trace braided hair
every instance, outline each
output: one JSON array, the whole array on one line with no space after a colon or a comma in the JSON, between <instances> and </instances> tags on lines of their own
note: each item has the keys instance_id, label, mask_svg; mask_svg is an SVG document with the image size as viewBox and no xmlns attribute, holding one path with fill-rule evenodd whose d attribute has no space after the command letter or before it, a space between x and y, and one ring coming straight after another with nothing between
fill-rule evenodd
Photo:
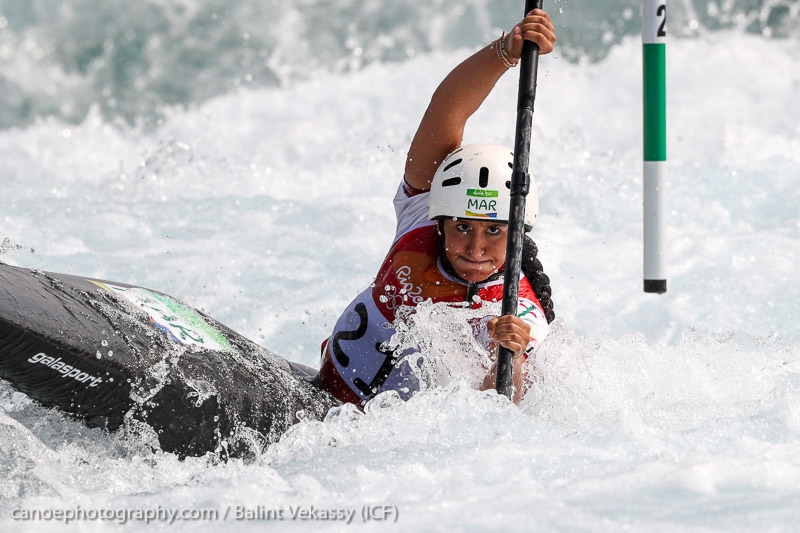
<instances>
[{"instance_id":1,"label":"braided hair","mask_svg":"<svg viewBox=\"0 0 800 533\"><path fill-rule=\"evenodd\" d=\"M550 285L550 279L544 272L542 264L538 258L538 248L534 241L526 234L523 243L522 259L521 270L529 281L543 308L547 322L550 323L555 319L555 315L553 307L552 292Z\"/></svg>"}]
</instances>

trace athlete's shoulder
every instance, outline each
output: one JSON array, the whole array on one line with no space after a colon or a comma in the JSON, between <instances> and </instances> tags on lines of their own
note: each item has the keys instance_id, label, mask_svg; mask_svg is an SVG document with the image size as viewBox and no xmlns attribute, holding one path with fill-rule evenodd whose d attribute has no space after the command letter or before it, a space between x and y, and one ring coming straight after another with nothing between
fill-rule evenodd
<instances>
[{"instance_id":1,"label":"athlete's shoulder","mask_svg":"<svg viewBox=\"0 0 800 533\"><path fill-rule=\"evenodd\" d=\"M408 190L404 180L399 185L393 201L397 219L397 224L395 238L395 242L405 233L429 222L428 215L428 207L429 191Z\"/></svg>"}]
</instances>

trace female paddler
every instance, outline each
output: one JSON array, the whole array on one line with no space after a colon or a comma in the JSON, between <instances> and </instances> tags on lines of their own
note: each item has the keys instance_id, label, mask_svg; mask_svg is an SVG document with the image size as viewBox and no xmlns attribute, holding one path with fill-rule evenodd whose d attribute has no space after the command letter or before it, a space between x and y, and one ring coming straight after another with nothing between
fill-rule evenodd
<instances>
[{"instance_id":1,"label":"female paddler","mask_svg":"<svg viewBox=\"0 0 800 533\"><path fill-rule=\"evenodd\" d=\"M546 11L532 10L509 34L505 34L458 65L436 89L411 144L405 166L405 174L394 199L397 221L396 237L372 285L356 297L339 318L331 335L323 345L322 362L318 378L320 386L342 401L362 404L384 390L394 390L406 399L420 387L409 365L414 363L393 353L385 344L395 331L392 325L400 306L414 306L429 299L434 302L469 302L473 308L502 300L510 197L509 188L513 158L511 150L492 144L461 145L467 119L479 108L504 73L518 63L525 39L535 42L543 55L552 52L556 38L554 27ZM526 389L522 363L547 334L553 315L549 281L536 257L536 247L527 235L519 291L518 315L488 316L472 326L477 339L483 339L494 356L498 344L513 352L515 395L517 403ZM532 228L538 212L538 198L533 180L526 205L525 230ZM495 367L489 369L481 388L494 388Z\"/></svg>"}]
</instances>

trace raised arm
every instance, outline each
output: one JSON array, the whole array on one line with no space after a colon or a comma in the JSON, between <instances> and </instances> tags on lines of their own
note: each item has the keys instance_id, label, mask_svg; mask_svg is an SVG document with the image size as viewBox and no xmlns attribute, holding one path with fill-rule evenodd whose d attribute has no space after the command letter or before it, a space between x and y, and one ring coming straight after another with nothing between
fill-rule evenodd
<instances>
[{"instance_id":1,"label":"raised arm","mask_svg":"<svg viewBox=\"0 0 800 533\"><path fill-rule=\"evenodd\" d=\"M498 40L477 52L458 65L441 83L434 93L411 144L405 166L405 182L415 189L427 191L440 162L450 153L461 145L464 130L467 120L481 105L508 67L498 54ZM541 55L552 51L556 39L554 26L547 13L541 10L533 10L506 36L505 47L512 61L516 61L521 55L524 40L530 40L539 45Z\"/></svg>"}]
</instances>

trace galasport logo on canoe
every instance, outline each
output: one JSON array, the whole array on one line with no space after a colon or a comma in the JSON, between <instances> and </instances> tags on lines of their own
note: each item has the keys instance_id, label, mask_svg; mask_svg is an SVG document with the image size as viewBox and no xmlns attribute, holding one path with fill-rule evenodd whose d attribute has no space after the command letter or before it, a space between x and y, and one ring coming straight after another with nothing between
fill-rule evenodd
<instances>
[{"instance_id":1,"label":"galasport logo on canoe","mask_svg":"<svg viewBox=\"0 0 800 533\"><path fill-rule=\"evenodd\" d=\"M99 377L93 376L71 365L66 364L60 357L54 358L42 352L29 357L28 362L35 364L37 363L45 366L62 374L62 378L72 378L79 382L87 384L90 388L95 387L103 382L103 378Z\"/></svg>"}]
</instances>

